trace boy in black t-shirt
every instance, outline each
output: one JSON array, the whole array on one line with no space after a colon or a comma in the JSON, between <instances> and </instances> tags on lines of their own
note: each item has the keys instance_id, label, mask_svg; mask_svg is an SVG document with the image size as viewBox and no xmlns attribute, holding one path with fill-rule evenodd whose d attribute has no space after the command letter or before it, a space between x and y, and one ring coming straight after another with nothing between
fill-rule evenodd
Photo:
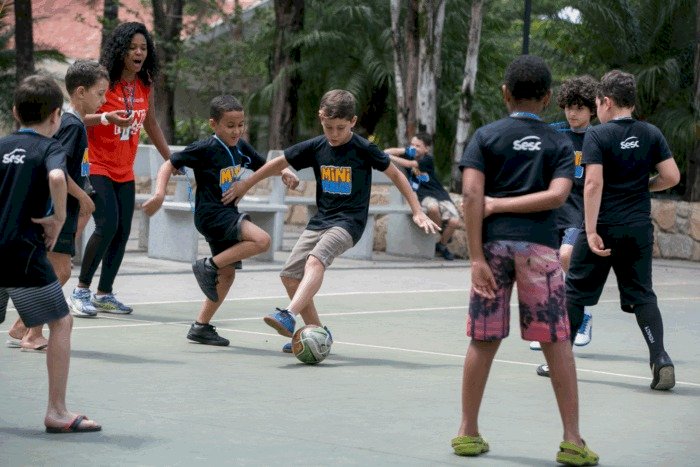
<instances>
[{"instance_id":1,"label":"boy in black t-shirt","mask_svg":"<svg viewBox=\"0 0 700 467\"><path fill-rule=\"evenodd\" d=\"M437 224L443 227L442 234L435 247L437 253L447 260L454 260L454 256L450 251L447 246L455 231L461 224L459 213L449 194L438 179L435 172L434 159L430 152L432 137L426 133L417 133L411 140L409 148L388 148L384 150L394 163L406 169L410 183L427 215Z\"/></svg>"},{"instance_id":2,"label":"boy in black t-shirt","mask_svg":"<svg viewBox=\"0 0 700 467\"><path fill-rule=\"evenodd\" d=\"M586 168L584 192L585 227L586 237L579 236L573 251L570 269L566 279L566 300L572 327L583 320L583 306L593 306L598 302L611 267L616 273L622 311L634 313L649 349L652 374L651 389L666 390L675 386L675 372L673 364L664 347L662 318L652 284L653 226L650 219L650 191L661 191L674 186L680 181L680 173L665 139L656 126L632 119L636 96L635 76L615 69L602 77L596 99L598 117L602 124L590 129L586 134L583 145L583 163ZM654 171L659 174L649 178Z\"/></svg>"},{"instance_id":3,"label":"boy in black t-shirt","mask_svg":"<svg viewBox=\"0 0 700 467\"><path fill-rule=\"evenodd\" d=\"M476 130L462 156L464 211L471 265L472 288L467 323L467 335L472 338L465 359L462 390L462 420L457 437L451 441L457 455L473 456L488 452L489 446L479 433L478 414L490 368L501 341L509 334L509 303L513 285L517 283L522 339L539 341L550 367L552 382L564 428L564 439L556 456L557 462L575 465L596 465L599 457L585 445L579 433L579 410L575 364L569 340L570 332L564 300L564 278L558 256L559 240L555 226L555 210L564 203L571 189L573 174L573 149L569 140L538 117L551 98L551 74L543 60L527 54L516 59L508 66L502 91L511 116Z\"/></svg>"},{"instance_id":4,"label":"boy in black t-shirt","mask_svg":"<svg viewBox=\"0 0 700 467\"><path fill-rule=\"evenodd\" d=\"M266 251L270 245L270 236L252 222L247 214L239 211L236 205L222 203L222 195L238 180L264 165L265 159L249 144L241 139L245 131L245 114L242 106L236 98L230 95L222 95L211 100L209 124L215 133L211 137L191 144L182 151L172 154L170 159L162 164L157 177L157 184L154 196L143 204L143 211L151 217L164 202L166 185L173 171L187 166L193 169L197 188L196 192L194 222L198 231L203 234L211 249L212 257L196 260L192 266L195 277L206 298L196 320L192 325L187 335L189 340L209 345L228 346L230 341L220 336L209 322L226 297L235 277L235 269L239 268L242 260ZM290 170L281 171L283 181L287 186L296 187L298 179Z\"/></svg>"},{"instance_id":5,"label":"boy in black t-shirt","mask_svg":"<svg viewBox=\"0 0 700 467\"><path fill-rule=\"evenodd\" d=\"M67 283L71 273L71 256L75 254L75 238L83 229L95 207L91 199L83 189L85 173L87 169L86 151L87 145L87 137L82 118L86 113L94 113L104 101L104 95L109 82L106 70L95 61L78 60L68 68L65 79L66 87L70 97L71 107L61 117L61 124L58 131L54 136L64 148L66 153L67 183L68 196L66 207L66 219L53 250L46 253L61 285ZM10 337L9 346L20 347L24 350L45 350L48 342L42 335L42 326L27 329L19 318L8 331ZM73 313L77 316L93 316L96 314L80 313Z\"/></svg>"},{"instance_id":6,"label":"boy in black t-shirt","mask_svg":"<svg viewBox=\"0 0 700 467\"><path fill-rule=\"evenodd\" d=\"M47 251L54 247L66 217L66 197L65 152L60 143L51 137L59 128L63 93L52 78L35 75L24 79L15 91L13 114L22 127L16 132L0 139L0 152L2 159L0 166L0 256L3 260L3 266L0 270L0 323L4 320L10 297L21 319L29 328L48 323L50 334L46 355L49 383L49 401L44 421L48 433L98 431L102 428L87 417L70 412L66 407L65 400L70 358L70 344L72 321L61 287L47 257ZM52 214L46 215L49 198L53 207Z\"/></svg>"},{"instance_id":7,"label":"boy in black t-shirt","mask_svg":"<svg viewBox=\"0 0 700 467\"><path fill-rule=\"evenodd\" d=\"M410 204L414 222L428 233L434 233L438 228L421 210L420 205L407 180L385 154L373 144L351 131L357 120L355 113L355 100L352 94L343 90L333 90L326 93L320 101L319 116L324 134L286 149L284 155L271 160L251 177L236 184L224 196L224 203L231 203L240 198L256 183L290 165L297 171L311 166L316 178L316 203L318 211L311 219L293 249L280 275L291 301L287 307L265 317L265 322L283 336L292 337L296 323L295 315L300 314L307 325L322 326L313 299L321 286L325 272L335 258L354 245L360 238L367 222L373 169L383 171L393 182ZM291 344L286 344L282 350L291 353Z\"/></svg>"}]
</instances>

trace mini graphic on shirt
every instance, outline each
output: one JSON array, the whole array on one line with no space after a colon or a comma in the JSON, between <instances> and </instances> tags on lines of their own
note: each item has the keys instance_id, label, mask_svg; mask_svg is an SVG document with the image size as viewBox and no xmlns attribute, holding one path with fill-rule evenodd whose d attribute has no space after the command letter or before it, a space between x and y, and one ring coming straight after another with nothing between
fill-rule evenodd
<instances>
[{"instance_id":1,"label":"mini graphic on shirt","mask_svg":"<svg viewBox=\"0 0 700 467\"><path fill-rule=\"evenodd\" d=\"M26 150L21 148L16 148L10 152L3 155L2 160L2 164L24 164L24 160L26 156Z\"/></svg>"},{"instance_id":2,"label":"mini graphic on shirt","mask_svg":"<svg viewBox=\"0 0 700 467\"><path fill-rule=\"evenodd\" d=\"M620 146L622 150L628 149L639 148L639 141L637 137L635 136L631 136L620 143Z\"/></svg>"},{"instance_id":3,"label":"mini graphic on shirt","mask_svg":"<svg viewBox=\"0 0 700 467\"><path fill-rule=\"evenodd\" d=\"M575 158L574 162L575 166L574 169L574 174L575 178L579 179L583 178L584 174L584 166L581 165L582 159L582 152L580 151L575 151Z\"/></svg>"},{"instance_id":4,"label":"mini graphic on shirt","mask_svg":"<svg viewBox=\"0 0 700 467\"><path fill-rule=\"evenodd\" d=\"M89 176L89 153L87 147L86 147L82 158L81 167L81 177L85 177Z\"/></svg>"},{"instance_id":5,"label":"mini graphic on shirt","mask_svg":"<svg viewBox=\"0 0 700 467\"><path fill-rule=\"evenodd\" d=\"M541 150L541 141L539 137L534 135L530 135L518 140L513 141L513 150L518 151L537 151Z\"/></svg>"},{"instance_id":6,"label":"mini graphic on shirt","mask_svg":"<svg viewBox=\"0 0 700 467\"><path fill-rule=\"evenodd\" d=\"M321 166L320 169L322 184L322 189L324 193L329 193L345 195L350 195L352 190L352 172L351 167Z\"/></svg>"},{"instance_id":7,"label":"mini graphic on shirt","mask_svg":"<svg viewBox=\"0 0 700 467\"><path fill-rule=\"evenodd\" d=\"M133 110L134 118L130 126L124 128L114 125L114 134L120 136L120 140L124 141L128 141L132 135L139 134L145 120L147 112L145 109L136 109L138 110Z\"/></svg>"},{"instance_id":8,"label":"mini graphic on shirt","mask_svg":"<svg viewBox=\"0 0 700 467\"><path fill-rule=\"evenodd\" d=\"M220 170L220 186L222 193L230 189L234 182L238 180L241 174L242 170L241 165L235 166L230 166Z\"/></svg>"}]
</instances>

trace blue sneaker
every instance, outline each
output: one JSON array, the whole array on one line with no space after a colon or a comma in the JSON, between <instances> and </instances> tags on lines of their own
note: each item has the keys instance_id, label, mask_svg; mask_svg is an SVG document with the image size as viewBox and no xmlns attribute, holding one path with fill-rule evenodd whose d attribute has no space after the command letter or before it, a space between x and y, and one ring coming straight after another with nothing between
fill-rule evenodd
<instances>
[{"instance_id":1,"label":"blue sneaker","mask_svg":"<svg viewBox=\"0 0 700 467\"><path fill-rule=\"evenodd\" d=\"M286 310L281 310L276 307L277 312L264 317L265 323L272 327L280 334L287 337L292 337L295 329L295 318Z\"/></svg>"},{"instance_id":2,"label":"blue sneaker","mask_svg":"<svg viewBox=\"0 0 700 467\"><path fill-rule=\"evenodd\" d=\"M69 298L69 305L72 312L73 316L79 317L92 318L97 316L97 311L91 302L91 293L89 289L85 288L75 288Z\"/></svg>"},{"instance_id":3,"label":"blue sneaker","mask_svg":"<svg viewBox=\"0 0 700 467\"><path fill-rule=\"evenodd\" d=\"M592 315L586 310L584 313L582 324L579 328L575 337L574 345L579 346L584 346L589 344L591 340L592 336Z\"/></svg>"},{"instance_id":4,"label":"blue sneaker","mask_svg":"<svg viewBox=\"0 0 700 467\"><path fill-rule=\"evenodd\" d=\"M119 301L111 292L110 294L100 295L93 294L91 301L92 304L98 312L103 312L115 314L130 314L133 310L132 308Z\"/></svg>"}]
</instances>

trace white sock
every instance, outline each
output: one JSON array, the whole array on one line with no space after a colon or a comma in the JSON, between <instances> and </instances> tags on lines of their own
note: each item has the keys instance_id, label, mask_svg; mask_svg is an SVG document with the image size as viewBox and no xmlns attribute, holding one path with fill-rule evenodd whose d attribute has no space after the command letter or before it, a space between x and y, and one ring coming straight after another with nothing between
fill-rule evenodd
<instances>
[{"instance_id":1,"label":"white sock","mask_svg":"<svg viewBox=\"0 0 700 467\"><path fill-rule=\"evenodd\" d=\"M286 311L293 317L295 317L297 313L294 312L291 308L287 308Z\"/></svg>"},{"instance_id":2,"label":"white sock","mask_svg":"<svg viewBox=\"0 0 700 467\"><path fill-rule=\"evenodd\" d=\"M586 315L590 317L591 315L592 317L592 314L590 310L589 309L589 308L584 307L584 315Z\"/></svg>"}]
</instances>

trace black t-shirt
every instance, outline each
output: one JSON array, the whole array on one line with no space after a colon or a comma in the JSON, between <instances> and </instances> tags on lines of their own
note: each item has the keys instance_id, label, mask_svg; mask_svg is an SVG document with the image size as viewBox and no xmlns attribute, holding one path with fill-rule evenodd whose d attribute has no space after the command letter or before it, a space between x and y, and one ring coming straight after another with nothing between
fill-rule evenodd
<instances>
[{"instance_id":1,"label":"black t-shirt","mask_svg":"<svg viewBox=\"0 0 700 467\"><path fill-rule=\"evenodd\" d=\"M389 167L390 159L377 146L354 133L348 142L339 146L331 146L324 135L296 144L285 150L285 157L290 165L297 170L309 167L313 169L316 180L316 200L318 211L309 221L307 229L317 231L336 226L342 227L350 233L355 244L361 238L367 220L372 179L372 169L384 171Z\"/></svg>"},{"instance_id":2,"label":"black t-shirt","mask_svg":"<svg viewBox=\"0 0 700 467\"><path fill-rule=\"evenodd\" d=\"M237 210L237 206L233 203L224 206L221 200L223 192L227 190L235 180L244 175L245 171L256 171L267 161L249 144L240 138L236 146L230 147L214 136L208 138L192 143L183 150L172 154L170 160L173 166L178 169L185 166L193 169L197 187L195 199L195 224L198 228L208 222L215 222L221 214L228 210Z\"/></svg>"},{"instance_id":3,"label":"black t-shirt","mask_svg":"<svg viewBox=\"0 0 700 467\"><path fill-rule=\"evenodd\" d=\"M473 168L485 174L485 195L491 197L513 197L547 190L553 178L573 178L573 147L568 139L544 122L530 118L518 118L508 117L479 128L472 137L460 161L460 168ZM483 225L483 243L498 240L526 241L545 245L554 248L559 248L559 240L556 228L554 210L526 214L506 213L492 215L485 219Z\"/></svg>"},{"instance_id":4,"label":"black t-shirt","mask_svg":"<svg viewBox=\"0 0 700 467\"><path fill-rule=\"evenodd\" d=\"M53 269L48 261L43 240L43 230L41 226L32 222L30 218L41 218L47 215L47 201L50 195L47 177L50 171L56 169L65 170L65 151L58 141L32 132L19 131L0 139L0 239L0 256L4 265L0 270L0 287L39 287L47 285L57 280Z\"/></svg>"},{"instance_id":5,"label":"black t-shirt","mask_svg":"<svg viewBox=\"0 0 700 467\"><path fill-rule=\"evenodd\" d=\"M86 129L81 119L76 115L70 112L64 112L61 118L61 123L58 131L54 136L62 145L66 153L66 172L81 189L85 187L85 179L89 173L89 169L87 165L87 156L86 151L88 143ZM67 201L67 216L62 232L72 234L76 233L79 208L79 204L78 199L68 194ZM83 171L83 163L86 164Z\"/></svg>"},{"instance_id":6,"label":"black t-shirt","mask_svg":"<svg viewBox=\"0 0 700 467\"><path fill-rule=\"evenodd\" d=\"M598 220L598 225L638 225L650 222L650 193L648 187L649 177L657 164L673 156L665 139L659 129L648 123L629 118L610 121L589 130L586 134L583 145L583 164L603 164L603 191Z\"/></svg>"},{"instance_id":7,"label":"black t-shirt","mask_svg":"<svg viewBox=\"0 0 700 467\"><path fill-rule=\"evenodd\" d=\"M577 228L583 228L584 209L583 200L583 190L585 179L585 168L582 164L582 149L585 132L576 132L568 128L557 129L561 133L567 136L573 145L574 153L574 174L572 190L564 205L556 210L556 224L558 229Z\"/></svg>"},{"instance_id":8,"label":"black t-shirt","mask_svg":"<svg viewBox=\"0 0 700 467\"><path fill-rule=\"evenodd\" d=\"M418 169L423 178L416 177L411 169L407 169L406 173L410 183L416 193L418 198L421 203L425 197L432 197L439 201L451 201L450 196L438 179L435 172L434 159L432 155L426 155L419 160L417 158Z\"/></svg>"}]
</instances>

